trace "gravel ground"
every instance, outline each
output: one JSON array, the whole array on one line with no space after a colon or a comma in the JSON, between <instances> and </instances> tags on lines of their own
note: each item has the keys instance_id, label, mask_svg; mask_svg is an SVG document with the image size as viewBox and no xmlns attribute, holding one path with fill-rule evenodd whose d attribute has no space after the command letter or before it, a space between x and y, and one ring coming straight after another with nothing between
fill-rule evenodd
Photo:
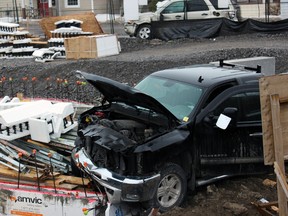
<instances>
[{"instance_id":1,"label":"gravel ground","mask_svg":"<svg viewBox=\"0 0 288 216\"><path fill-rule=\"evenodd\" d=\"M28 97L36 97L41 96L58 97L61 95L59 91L64 91L65 89L59 87L60 80L66 80L66 89L70 94L68 95L69 99L79 99L74 94L77 90L75 86L77 79L75 75L75 70L80 70L105 76L112 79L132 85L140 80L145 76L157 70L185 65L205 63L222 59L227 59L243 58L259 56L271 56L276 58L276 72L280 73L288 71L288 67L286 62L288 51L287 34L254 34L225 37L220 37L213 39L183 39L165 42L158 40L145 41L134 38L119 38L122 50L120 55L111 56L97 59L75 60L57 60L47 63L38 63L31 59L2 59L0 65L1 76L6 78L5 82L1 82L0 89L4 95L11 95L17 92L22 92ZM82 95L83 99L89 100L90 94L87 99ZM12 77L12 83L7 80ZM32 77L35 77L33 82Z\"/></svg>"},{"instance_id":2,"label":"gravel ground","mask_svg":"<svg viewBox=\"0 0 288 216\"><path fill-rule=\"evenodd\" d=\"M38 63L31 59L2 59L0 64L1 78L0 93L3 95L15 96L16 92L23 92L26 97L64 97L75 100L91 101L93 97L93 93L87 84L80 87L86 89L86 93L79 95L80 86L74 85L78 79L75 75L75 70L80 70L105 76L112 79L132 85L149 74L157 70L185 65L205 63L222 59L232 59L265 56L275 57L276 61L276 73L282 73L288 71L287 59L288 53L287 33L280 34L255 34L221 37L209 39L183 39L165 42L157 40L145 41L133 38L119 38L122 50L120 54L103 58L83 60L58 60L48 63ZM163 215L198 215L202 216L211 215L260 215L256 209L251 203L263 198L272 201L277 200L276 189L275 187L264 186L262 183L265 178L276 179L273 174L269 176L244 177L223 181L214 185L200 189L196 193L190 194L183 208L178 208L171 212L166 213ZM66 90L66 94L62 93Z\"/></svg>"}]
</instances>

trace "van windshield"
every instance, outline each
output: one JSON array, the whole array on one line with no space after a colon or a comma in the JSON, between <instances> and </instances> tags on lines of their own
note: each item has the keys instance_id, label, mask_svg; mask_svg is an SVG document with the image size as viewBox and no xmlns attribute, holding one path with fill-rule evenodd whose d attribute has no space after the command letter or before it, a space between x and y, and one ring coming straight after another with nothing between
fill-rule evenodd
<instances>
[{"instance_id":1,"label":"van windshield","mask_svg":"<svg viewBox=\"0 0 288 216\"><path fill-rule=\"evenodd\" d=\"M198 86L195 86L191 84L182 82L175 80L168 79L161 77L152 76L148 76L138 84L134 87L147 95L154 97L158 101L175 116L182 121L188 121L191 114L198 103L199 99L203 92L203 89Z\"/></svg>"}]
</instances>

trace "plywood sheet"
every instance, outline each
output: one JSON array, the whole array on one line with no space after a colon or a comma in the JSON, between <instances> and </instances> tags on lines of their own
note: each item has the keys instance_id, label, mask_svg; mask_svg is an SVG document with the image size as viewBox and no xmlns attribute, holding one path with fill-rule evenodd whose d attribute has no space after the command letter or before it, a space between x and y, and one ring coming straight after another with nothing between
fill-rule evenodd
<instances>
[{"instance_id":1,"label":"plywood sheet","mask_svg":"<svg viewBox=\"0 0 288 216\"><path fill-rule=\"evenodd\" d=\"M270 97L272 95L278 94L280 101L280 111L281 127L283 139L283 150L284 156L288 155L288 95L288 89L287 85L288 81L288 74L278 74L280 75L266 76L261 78L259 83L260 91L261 110L262 120L263 141L264 155L264 160L265 164L270 165L274 164L275 158L274 145L278 145L274 142L272 122L271 108Z\"/></svg>"},{"instance_id":2,"label":"plywood sheet","mask_svg":"<svg viewBox=\"0 0 288 216\"><path fill-rule=\"evenodd\" d=\"M55 27L55 22L62 20L67 20L74 19L78 20L83 21L83 24L81 25L82 31L87 32L93 32L93 35L96 35L103 34L103 31L95 16L95 14L91 12L87 13L79 14L76 14L63 16L51 17L41 19L40 24L41 27L43 31L49 40L52 36L51 31L55 30L56 26Z\"/></svg>"},{"instance_id":3,"label":"plywood sheet","mask_svg":"<svg viewBox=\"0 0 288 216\"><path fill-rule=\"evenodd\" d=\"M93 58L97 58L97 47L96 42L93 38L84 36L85 37L81 37L69 38L65 39L64 44L66 52L66 59L78 59Z\"/></svg>"}]
</instances>

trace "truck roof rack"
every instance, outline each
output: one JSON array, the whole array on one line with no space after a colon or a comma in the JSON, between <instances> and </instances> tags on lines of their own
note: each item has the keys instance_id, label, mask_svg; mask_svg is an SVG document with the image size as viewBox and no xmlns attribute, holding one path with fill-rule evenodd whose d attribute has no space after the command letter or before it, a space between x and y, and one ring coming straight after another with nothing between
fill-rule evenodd
<instances>
[{"instance_id":1,"label":"truck roof rack","mask_svg":"<svg viewBox=\"0 0 288 216\"><path fill-rule=\"evenodd\" d=\"M233 68L236 67L238 68L241 67L247 70L256 71L256 73L261 73L261 66L259 65L256 66L258 67L251 67L240 65L233 64L229 63L225 63L223 59L220 59L219 61L219 65L220 67L229 66Z\"/></svg>"}]
</instances>

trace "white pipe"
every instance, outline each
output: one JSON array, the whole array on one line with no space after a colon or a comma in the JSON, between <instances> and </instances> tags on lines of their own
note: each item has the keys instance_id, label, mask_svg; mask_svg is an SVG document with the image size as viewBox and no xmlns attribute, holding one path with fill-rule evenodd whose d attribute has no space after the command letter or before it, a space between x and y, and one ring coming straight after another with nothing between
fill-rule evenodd
<instances>
[{"instance_id":1,"label":"white pipe","mask_svg":"<svg viewBox=\"0 0 288 216\"><path fill-rule=\"evenodd\" d=\"M94 0L91 0L91 9L93 13L94 11Z\"/></svg>"},{"instance_id":2,"label":"white pipe","mask_svg":"<svg viewBox=\"0 0 288 216\"><path fill-rule=\"evenodd\" d=\"M48 7L51 8L52 8L52 0L49 0L48 3Z\"/></svg>"},{"instance_id":3,"label":"white pipe","mask_svg":"<svg viewBox=\"0 0 288 216\"><path fill-rule=\"evenodd\" d=\"M24 7L25 9L25 0L22 0L21 3L22 10Z\"/></svg>"}]
</instances>

